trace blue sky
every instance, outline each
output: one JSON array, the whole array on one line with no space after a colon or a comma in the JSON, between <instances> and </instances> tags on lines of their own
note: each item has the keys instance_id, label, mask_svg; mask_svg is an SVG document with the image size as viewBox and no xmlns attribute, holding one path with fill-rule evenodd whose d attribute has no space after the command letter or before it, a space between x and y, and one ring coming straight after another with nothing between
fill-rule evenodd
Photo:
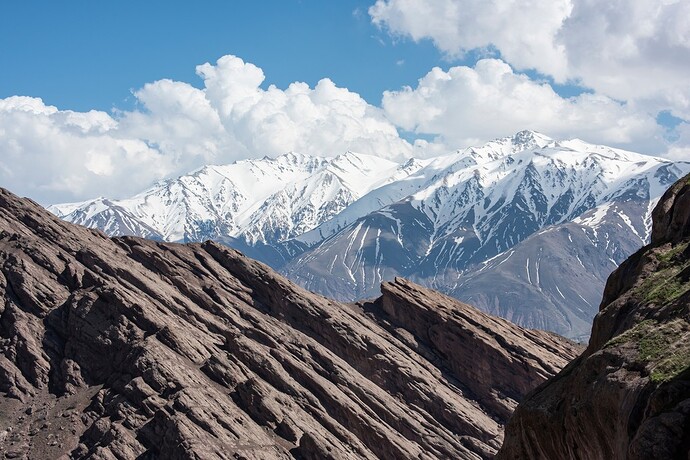
<instances>
[{"instance_id":1,"label":"blue sky","mask_svg":"<svg viewBox=\"0 0 690 460\"><path fill-rule=\"evenodd\" d=\"M55 1L0 2L0 184L45 203L85 199L98 195L121 197L137 192L158 179L182 174L202 165L294 151L328 157L349 150L400 160L410 156L430 157L532 128L554 138L574 138L673 159L690 159L690 0L612 0L606 3L583 0L343 0L203 1Z\"/></svg>"},{"instance_id":2,"label":"blue sky","mask_svg":"<svg viewBox=\"0 0 690 460\"><path fill-rule=\"evenodd\" d=\"M372 2L344 0L207 1L201 2L175 1L129 1L109 2L76 0L68 2L41 1L3 2L0 6L0 67L7 70L0 73L0 96L29 95L42 97L46 103L73 110L127 108L132 104L131 91L158 79L167 78L202 85L194 72L195 65L214 61L225 54L233 54L262 68L267 76L266 85L272 83L282 88L297 80L313 84L327 76L337 84L358 93L372 104L379 104L384 90L413 84L435 65L449 65L430 41L417 44L409 40L393 40L371 23L367 10Z\"/></svg>"}]
</instances>

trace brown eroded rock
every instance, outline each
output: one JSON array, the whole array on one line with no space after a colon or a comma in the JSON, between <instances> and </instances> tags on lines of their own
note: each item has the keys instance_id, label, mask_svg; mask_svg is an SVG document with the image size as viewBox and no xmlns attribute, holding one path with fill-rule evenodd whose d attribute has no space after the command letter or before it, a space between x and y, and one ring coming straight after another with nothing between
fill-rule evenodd
<instances>
[{"instance_id":1,"label":"brown eroded rock","mask_svg":"<svg viewBox=\"0 0 690 460\"><path fill-rule=\"evenodd\" d=\"M384 286L382 299L356 306L337 303L304 290L234 250L210 242L188 245L166 244L129 237L109 239L101 233L61 222L37 205L0 189L0 437L0 454L42 458L302 458L487 458L499 448L507 415L524 393L557 371L580 350L572 343L546 333L524 330L402 280Z\"/></svg>"},{"instance_id":2,"label":"brown eroded rock","mask_svg":"<svg viewBox=\"0 0 690 460\"><path fill-rule=\"evenodd\" d=\"M599 313L595 319L590 342L585 352L549 381L527 396L517 409L506 430L506 439L497 458L510 459L613 459L690 458L690 175L671 186L653 212L652 242L625 261L609 278Z\"/></svg>"}]
</instances>

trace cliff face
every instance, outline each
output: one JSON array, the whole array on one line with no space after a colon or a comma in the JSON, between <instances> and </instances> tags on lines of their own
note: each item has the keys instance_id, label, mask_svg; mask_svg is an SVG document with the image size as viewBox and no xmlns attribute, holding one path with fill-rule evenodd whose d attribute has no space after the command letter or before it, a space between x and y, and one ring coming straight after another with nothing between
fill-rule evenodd
<instances>
[{"instance_id":1,"label":"cliff face","mask_svg":"<svg viewBox=\"0 0 690 460\"><path fill-rule=\"evenodd\" d=\"M506 439L497 458L512 459L559 458L614 459L687 458L690 447L690 176L686 176L669 189L653 212L652 243L634 254L611 275L607 283L599 313L595 319L590 342L585 352L556 376L530 394L518 407L506 430Z\"/></svg>"},{"instance_id":2,"label":"cliff face","mask_svg":"<svg viewBox=\"0 0 690 460\"><path fill-rule=\"evenodd\" d=\"M64 223L34 203L0 190L0 454L8 458L258 458L484 458L493 455L501 444L504 423L522 395L554 374L581 350L568 341L546 333L526 330L400 279L383 286L381 299L359 305L339 304L304 290L235 251L210 242L190 245L165 244L129 237L109 239L101 233Z\"/></svg>"}]
</instances>

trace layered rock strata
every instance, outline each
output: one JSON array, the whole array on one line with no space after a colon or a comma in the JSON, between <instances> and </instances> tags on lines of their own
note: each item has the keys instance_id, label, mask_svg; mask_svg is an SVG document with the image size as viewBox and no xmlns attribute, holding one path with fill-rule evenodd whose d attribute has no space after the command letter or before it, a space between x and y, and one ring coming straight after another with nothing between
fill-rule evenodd
<instances>
[{"instance_id":1,"label":"layered rock strata","mask_svg":"<svg viewBox=\"0 0 690 460\"><path fill-rule=\"evenodd\" d=\"M303 290L263 265L219 244L167 244L131 237L107 238L104 234L62 222L36 204L0 189L0 451L7 458L337 458L488 458L501 445L504 423L522 395L555 373L580 351L576 345L551 334L523 329L400 279L384 285L381 299L357 305L338 303Z\"/></svg>"}]
</instances>

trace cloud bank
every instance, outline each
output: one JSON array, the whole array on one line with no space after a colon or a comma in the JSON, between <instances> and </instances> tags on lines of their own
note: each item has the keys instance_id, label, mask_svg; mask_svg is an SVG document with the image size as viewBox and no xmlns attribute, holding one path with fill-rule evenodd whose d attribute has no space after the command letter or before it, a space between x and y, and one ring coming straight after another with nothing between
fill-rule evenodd
<instances>
[{"instance_id":1,"label":"cloud bank","mask_svg":"<svg viewBox=\"0 0 690 460\"><path fill-rule=\"evenodd\" d=\"M86 199L101 195L116 198L135 194L160 179L184 174L203 165L229 163L238 159L276 156L291 151L330 157L349 150L394 159L431 156L508 135L522 129L534 129L557 138L574 138L681 159L690 154L689 124L681 123L674 132L677 141L670 144L663 137L669 133L655 122L658 106L682 118L688 111L687 79L682 77L690 61L674 62L671 48L684 57L688 47L686 4L667 0L660 8L650 8L650 2L639 1L626 13L630 20L647 19L628 30L615 21L615 10L594 19L602 2L533 0L529 10L516 6L517 2L379 0L370 10L373 21L395 33L418 39L429 38L450 55L471 49L496 47L503 58L484 58L471 65L432 69L413 86L384 92L381 107L374 106L355 93L324 78L313 87L297 81L284 89L265 85L265 74L256 66L230 54L195 68L203 84L200 89L189 83L165 79L149 83L133 93L137 102L135 110L107 113L100 111L76 112L47 105L39 98L15 96L0 100L0 185L45 204ZM516 69L535 68L559 81L576 78L596 89L571 98L559 95L548 81L539 81ZM586 61L587 39L601 40L592 62ZM653 70L641 65L648 58L659 66ZM619 74L622 68L633 73L629 79Z\"/></svg>"},{"instance_id":2,"label":"cloud bank","mask_svg":"<svg viewBox=\"0 0 690 460\"><path fill-rule=\"evenodd\" d=\"M378 0L369 10L373 22L396 36L410 37L414 40L431 39L437 47L451 57L461 56L471 50L497 51L502 59L518 70L534 69L560 83L576 82L601 94L618 100L631 101L651 112L670 109L675 116L690 119L690 3L686 0L614 0L603 2L599 0L531 0L527 2L504 0L491 1L477 0Z\"/></svg>"},{"instance_id":3,"label":"cloud bank","mask_svg":"<svg viewBox=\"0 0 690 460\"><path fill-rule=\"evenodd\" d=\"M12 190L46 203L85 199L97 196L122 197L138 192L158 179L186 173L205 164L224 164L240 159L279 155L290 151L331 157L349 150L400 159L413 155L414 146L399 136L396 128L386 117L381 109L369 104L357 94L336 86L330 79L322 79L313 89L304 83L292 83L285 91L272 86L262 90L264 75L261 69L230 54L219 59L215 65L207 63L196 68L204 83L202 90L187 83L167 80L150 83L134 93L139 106L137 110L110 115L100 111L80 113L45 105L40 98L14 96L0 101L0 183Z\"/></svg>"},{"instance_id":4,"label":"cloud bank","mask_svg":"<svg viewBox=\"0 0 690 460\"><path fill-rule=\"evenodd\" d=\"M439 133L443 145L475 145L487 139L515 132L526 127L545 133L555 138L579 137L590 142L628 146L634 146L639 150L653 150L662 144L662 134L655 118L624 103L617 102L605 96L587 93L569 98L560 97L549 84L532 80L524 74L517 74L505 62L495 59L482 59L474 67L458 66L445 71L436 67L420 80L417 87L383 93L383 108L391 121L407 130L422 133Z\"/></svg>"}]
</instances>

